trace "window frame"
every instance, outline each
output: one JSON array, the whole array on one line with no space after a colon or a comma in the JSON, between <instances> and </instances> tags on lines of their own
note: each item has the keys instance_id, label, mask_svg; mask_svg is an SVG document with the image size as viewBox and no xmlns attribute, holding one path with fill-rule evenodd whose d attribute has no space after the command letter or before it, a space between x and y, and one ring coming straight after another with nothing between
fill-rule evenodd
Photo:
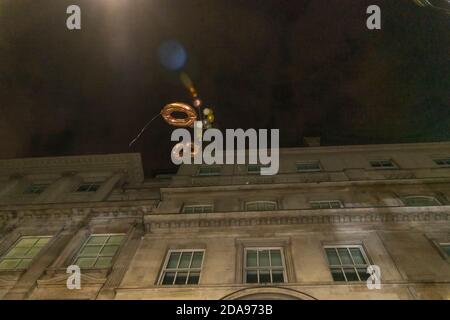
<instances>
[{"instance_id":1,"label":"window frame","mask_svg":"<svg viewBox=\"0 0 450 320\"><path fill-rule=\"evenodd\" d=\"M304 161L296 161L295 167L297 173L318 172L319 172L323 171L323 167L320 161L321 160L306 160ZM298 166L302 164L317 164L317 169L307 169L299 170Z\"/></svg>"},{"instance_id":2,"label":"window frame","mask_svg":"<svg viewBox=\"0 0 450 320\"><path fill-rule=\"evenodd\" d=\"M182 249L168 249L165 257L157 284L161 286L173 287L174 286L196 286L200 285L202 277L202 273L205 257L206 249ZM202 252L202 260L199 268L178 268L180 261L178 259L177 267L172 269L167 268L168 264L171 254L176 252L180 253L180 260L183 252L192 252L190 263L191 266L193 257L195 252ZM199 271L199 276L198 283L194 284L188 284L189 274L191 271ZM186 278L186 284L174 284L177 277L178 272L187 272L188 274ZM163 284L164 277L167 272L174 272L175 274L174 279L172 284Z\"/></svg>"},{"instance_id":3,"label":"window frame","mask_svg":"<svg viewBox=\"0 0 450 320\"><path fill-rule=\"evenodd\" d=\"M367 267L372 265L371 259L369 257L364 246L361 244L329 244L327 245L323 245L323 252L325 256L325 260L327 263L331 278L334 283L359 283L364 282L368 279L361 279L361 278L357 270L359 268L364 268L367 275ZM339 265L331 265L327 255L326 249L335 249L336 251L340 248L345 248L348 252L351 259L354 265L346 265L342 264L341 258L337 252L337 256L341 264ZM366 264L360 265L355 264L354 260L349 250L352 248L358 248L362 254L362 255L365 260ZM353 268L359 280L348 281L345 273L343 269L346 268ZM344 277L345 281L340 281L334 280L332 272L333 267L335 269L340 269ZM370 275L367 276L370 277Z\"/></svg>"},{"instance_id":4,"label":"window frame","mask_svg":"<svg viewBox=\"0 0 450 320\"><path fill-rule=\"evenodd\" d=\"M343 202L340 200L312 200L314 201L309 201L311 208L311 209L316 210L336 209L338 209L344 208ZM319 204L322 203L326 203L330 204L330 206L327 208L315 208L314 209L313 204ZM332 201L333 202L340 204L338 208L334 208L331 206Z\"/></svg>"},{"instance_id":5,"label":"window frame","mask_svg":"<svg viewBox=\"0 0 450 320\"><path fill-rule=\"evenodd\" d=\"M195 175L203 177L214 176L220 176L222 171L222 166L216 165L201 165L198 167L197 174ZM218 170L218 172L213 172L203 173L200 171L204 168L217 168Z\"/></svg>"},{"instance_id":6,"label":"window frame","mask_svg":"<svg viewBox=\"0 0 450 320\"><path fill-rule=\"evenodd\" d=\"M435 157L437 158L433 158L433 162L439 167L444 168L450 167L450 157ZM440 164L437 162L441 161L445 163L444 164Z\"/></svg>"},{"instance_id":7,"label":"window frame","mask_svg":"<svg viewBox=\"0 0 450 320\"><path fill-rule=\"evenodd\" d=\"M243 264L242 275L243 283L249 285L270 285L288 283L288 277L286 267L286 263L285 256L284 247L261 247L245 246L244 249ZM247 252L250 250L257 251L270 250L279 250L281 255L281 259L282 267L273 267L271 265L271 260L269 256L269 260L270 266L264 267L259 266L259 261L257 267L247 267ZM259 282L259 270L266 270L270 271L271 282ZM283 282L273 282L272 275L272 270L278 270L282 268L283 272ZM257 272L258 282L252 283L247 282L247 278L246 276L249 269ZM257 258L260 255L257 253Z\"/></svg>"},{"instance_id":8,"label":"window frame","mask_svg":"<svg viewBox=\"0 0 450 320\"><path fill-rule=\"evenodd\" d=\"M369 164L372 169L379 170L385 170L394 169L398 169L399 167L394 160L390 158L385 158L387 159L372 159L368 160ZM378 166L378 167L373 165L373 162L380 162L378 163L384 162L388 162L392 165L390 166L384 166L382 165Z\"/></svg>"},{"instance_id":9,"label":"window frame","mask_svg":"<svg viewBox=\"0 0 450 320\"><path fill-rule=\"evenodd\" d=\"M214 211L214 205L212 204L184 204L181 209L181 213L186 214L196 214L209 213L213 213ZM202 212L195 212L195 209L194 210L193 212L185 212L186 207L187 208L201 208L199 207L203 208ZM210 211L205 212L204 208L206 207L210 207Z\"/></svg>"},{"instance_id":10,"label":"window frame","mask_svg":"<svg viewBox=\"0 0 450 320\"><path fill-rule=\"evenodd\" d=\"M48 246L51 242L53 238L53 235L22 235L18 237L16 241L14 241L0 257L0 263L4 261L6 259L20 259L19 263L12 269L0 269L0 272L5 271L22 271L26 270L30 267L33 262L45 248L49 247ZM48 238L49 240L36 254L36 255L31 258L28 258L24 256L22 256L18 258L8 258L7 256L17 245L22 239L26 239L28 238L38 238L38 240L34 243L32 247L31 246L27 252L27 253L32 249L34 248L36 243L41 239L44 238ZM29 259L30 261L27 267L25 268L17 268L17 267L24 259Z\"/></svg>"},{"instance_id":11,"label":"window frame","mask_svg":"<svg viewBox=\"0 0 450 320\"><path fill-rule=\"evenodd\" d=\"M401 200L404 206L407 207L427 207L438 206L442 206L442 204L435 196L431 196L417 195L416 196L412 195L413 196L405 196L401 198ZM419 205L421 206L415 205L408 205L406 201L408 200L406 199L411 199L413 198L425 198L435 200L433 201L437 204L433 205Z\"/></svg>"},{"instance_id":12,"label":"window frame","mask_svg":"<svg viewBox=\"0 0 450 320\"><path fill-rule=\"evenodd\" d=\"M99 182L96 181L92 182L86 182L80 183L77 187L75 191L75 193L94 193L98 191L101 187L102 186L102 182ZM88 189L86 190L79 190L84 186L88 186ZM96 186L98 187L94 190L91 190L92 186Z\"/></svg>"},{"instance_id":13,"label":"window frame","mask_svg":"<svg viewBox=\"0 0 450 320\"><path fill-rule=\"evenodd\" d=\"M255 200L251 201L245 201L244 206L244 211L251 211L249 212L256 211L274 211L279 210L279 206L277 201L271 200ZM275 205L274 209L266 210L268 209L262 209L250 210L248 209L248 205L254 204L258 204L259 203L263 203L265 204L270 203Z\"/></svg>"},{"instance_id":14,"label":"window frame","mask_svg":"<svg viewBox=\"0 0 450 320\"><path fill-rule=\"evenodd\" d=\"M91 237L96 236L109 236L107 237L116 236L123 236L123 240L122 241L118 246L118 248L114 255L111 258L111 265L108 267L95 267L95 263L96 263L100 256L100 253L102 250L106 245L106 243L109 239L104 242L99 252L95 257L95 261L93 266L89 267L80 267L80 269L107 269L111 268L114 264L116 259L119 254L122 247L125 242L126 238L126 233L93 233L88 235L86 239L83 242L72 259L72 265L78 265L77 262L80 257L82 258L86 258L88 256L80 256L80 255L82 251L86 246Z\"/></svg>"}]
</instances>

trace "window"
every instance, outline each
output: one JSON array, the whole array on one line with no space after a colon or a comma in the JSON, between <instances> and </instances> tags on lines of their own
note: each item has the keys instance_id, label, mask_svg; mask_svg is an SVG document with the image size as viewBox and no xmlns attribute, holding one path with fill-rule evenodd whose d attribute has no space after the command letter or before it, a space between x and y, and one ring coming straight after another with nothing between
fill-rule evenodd
<instances>
[{"instance_id":1,"label":"window","mask_svg":"<svg viewBox=\"0 0 450 320\"><path fill-rule=\"evenodd\" d=\"M297 162L296 167L297 172L310 172L321 171L320 161L307 161L305 162Z\"/></svg>"},{"instance_id":2,"label":"window","mask_svg":"<svg viewBox=\"0 0 450 320\"><path fill-rule=\"evenodd\" d=\"M246 206L246 211L267 211L276 210L277 208L277 203L274 201L254 201L250 202L246 202L245 208Z\"/></svg>"},{"instance_id":3,"label":"window","mask_svg":"<svg viewBox=\"0 0 450 320\"><path fill-rule=\"evenodd\" d=\"M392 160L371 160L369 162L372 168L379 169L383 169L396 168L396 166Z\"/></svg>"},{"instance_id":4,"label":"window","mask_svg":"<svg viewBox=\"0 0 450 320\"><path fill-rule=\"evenodd\" d=\"M27 194L40 194L49 186L46 184L31 184L25 189L24 193Z\"/></svg>"},{"instance_id":5,"label":"window","mask_svg":"<svg viewBox=\"0 0 450 320\"><path fill-rule=\"evenodd\" d=\"M362 247L363 246L328 246L324 247L332 276L334 281L366 281L370 276L367 272L367 268L369 265L367 256L366 256Z\"/></svg>"},{"instance_id":6,"label":"window","mask_svg":"<svg viewBox=\"0 0 450 320\"><path fill-rule=\"evenodd\" d=\"M84 183L80 185L76 191L77 192L95 192L99 189L100 185L100 183L95 183L96 182L92 183Z\"/></svg>"},{"instance_id":7,"label":"window","mask_svg":"<svg viewBox=\"0 0 450 320\"><path fill-rule=\"evenodd\" d=\"M185 205L183 208L182 212L185 213L209 213L213 212L213 206L211 205Z\"/></svg>"},{"instance_id":8,"label":"window","mask_svg":"<svg viewBox=\"0 0 450 320\"><path fill-rule=\"evenodd\" d=\"M244 281L247 283L280 283L285 282L286 277L285 275L284 260L281 248L247 248L245 251L245 256Z\"/></svg>"},{"instance_id":9,"label":"window","mask_svg":"<svg viewBox=\"0 0 450 320\"><path fill-rule=\"evenodd\" d=\"M434 159L434 161L437 165L442 166L450 166L450 157L446 158Z\"/></svg>"},{"instance_id":10,"label":"window","mask_svg":"<svg viewBox=\"0 0 450 320\"><path fill-rule=\"evenodd\" d=\"M52 238L49 236L38 236L36 237L21 237L15 244L0 260L0 270L22 270L27 268L30 264L33 259Z\"/></svg>"},{"instance_id":11,"label":"window","mask_svg":"<svg viewBox=\"0 0 450 320\"><path fill-rule=\"evenodd\" d=\"M221 171L221 167L219 166L200 166L198 173L198 175L203 176L215 176L220 175Z\"/></svg>"},{"instance_id":12,"label":"window","mask_svg":"<svg viewBox=\"0 0 450 320\"><path fill-rule=\"evenodd\" d=\"M160 282L163 285L183 285L198 284L200 276L204 254L204 250L179 250L175 251L171 250L166 257L165 266L163 270Z\"/></svg>"},{"instance_id":13,"label":"window","mask_svg":"<svg viewBox=\"0 0 450 320\"><path fill-rule=\"evenodd\" d=\"M450 243L441 243L439 244L443 252L450 258Z\"/></svg>"},{"instance_id":14,"label":"window","mask_svg":"<svg viewBox=\"0 0 450 320\"><path fill-rule=\"evenodd\" d=\"M417 207L420 206L438 206L440 205L439 201L435 198L430 196L409 196L411 197L407 197L403 198L403 203L407 206Z\"/></svg>"},{"instance_id":15,"label":"window","mask_svg":"<svg viewBox=\"0 0 450 320\"><path fill-rule=\"evenodd\" d=\"M112 264L112 260L117 252L125 236L124 234L95 234L89 236L89 237L80 250L75 260L74 264L79 266L81 268L109 268Z\"/></svg>"},{"instance_id":16,"label":"window","mask_svg":"<svg viewBox=\"0 0 450 320\"><path fill-rule=\"evenodd\" d=\"M328 201L311 201L310 204L312 209L331 209L342 208L343 206L341 201L337 200L330 200Z\"/></svg>"}]
</instances>

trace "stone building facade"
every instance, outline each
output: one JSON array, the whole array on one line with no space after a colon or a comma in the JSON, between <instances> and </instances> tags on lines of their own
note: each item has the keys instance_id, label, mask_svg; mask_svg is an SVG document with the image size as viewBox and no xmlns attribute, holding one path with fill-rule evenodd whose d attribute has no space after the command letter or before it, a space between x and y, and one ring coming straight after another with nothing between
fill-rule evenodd
<instances>
[{"instance_id":1,"label":"stone building facade","mask_svg":"<svg viewBox=\"0 0 450 320\"><path fill-rule=\"evenodd\" d=\"M347 299L450 299L450 142L437 143L298 148L280 149L280 172L274 176L260 176L258 165L229 165L215 166L181 165L176 174L144 178L140 154L123 154L0 160L0 299ZM81 267L81 288L69 290L67 268L72 265ZM381 289L368 288L368 266L378 266L381 276Z\"/></svg>"}]
</instances>

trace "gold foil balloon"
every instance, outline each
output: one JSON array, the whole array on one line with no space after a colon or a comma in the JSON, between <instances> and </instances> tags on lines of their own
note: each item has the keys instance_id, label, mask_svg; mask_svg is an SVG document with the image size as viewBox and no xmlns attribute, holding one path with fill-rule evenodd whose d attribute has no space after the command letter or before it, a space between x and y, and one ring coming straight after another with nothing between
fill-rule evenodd
<instances>
[{"instance_id":1,"label":"gold foil balloon","mask_svg":"<svg viewBox=\"0 0 450 320\"><path fill-rule=\"evenodd\" d=\"M214 120L215 118L213 113L210 113L207 115L207 119L210 123L214 122Z\"/></svg>"},{"instance_id":2,"label":"gold foil balloon","mask_svg":"<svg viewBox=\"0 0 450 320\"><path fill-rule=\"evenodd\" d=\"M175 102L177 103L172 103L165 106L161 112L164 119L168 124L179 127L189 127L193 125L197 118L197 115L194 109L190 105L183 103ZM185 114L185 118L176 118L172 116L172 112L177 112Z\"/></svg>"}]
</instances>

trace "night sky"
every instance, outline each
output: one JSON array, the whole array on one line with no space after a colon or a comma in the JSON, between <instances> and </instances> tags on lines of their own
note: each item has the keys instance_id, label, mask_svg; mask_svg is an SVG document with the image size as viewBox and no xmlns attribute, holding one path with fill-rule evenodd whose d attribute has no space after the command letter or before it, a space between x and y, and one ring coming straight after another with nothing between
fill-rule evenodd
<instances>
[{"instance_id":1,"label":"night sky","mask_svg":"<svg viewBox=\"0 0 450 320\"><path fill-rule=\"evenodd\" d=\"M323 145L338 145L435 141L450 140L450 16L416 5L410 0L367 1L363 0L144 0L44 0L0 0L0 158L134 152L141 152L147 176L172 168L170 157L172 128L161 119L156 120L131 149L128 145L145 123L167 103L178 101L191 102L190 96L179 80L179 72L166 69L159 61L158 48L166 40L178 40L187 51L187 62L183 70L189 74L205 104L214 107L218 128L280 128L281 147L301 146L303 136L321 136ZM66 7L72 4L80 5L82 12L82 30L70 32L66 27ZM366 7L372 4L380 5L382 12L382 30L372 32L366 28Z\"/></svg>"}]
</instances>

